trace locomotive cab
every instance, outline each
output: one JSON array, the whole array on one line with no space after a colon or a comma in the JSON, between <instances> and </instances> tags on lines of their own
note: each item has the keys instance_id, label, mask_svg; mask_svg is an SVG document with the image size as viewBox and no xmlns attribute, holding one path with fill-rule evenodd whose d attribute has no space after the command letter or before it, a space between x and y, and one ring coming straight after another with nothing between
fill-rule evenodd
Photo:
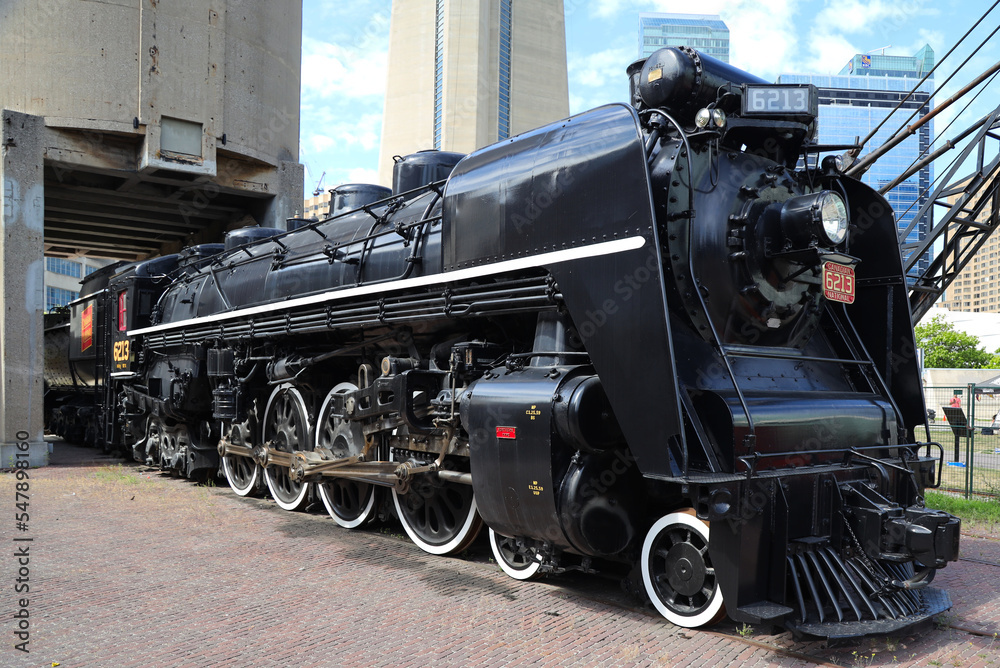
<instances>
[{"instance_id":1,"label":"locomotive cab","mask_svg":"<svg viewBox=\"0 0 1000 668\"><path fill-rule=\"evenodd\" d=\"M132 264L115 274L108 283L106 299L109 307L107 319L112 351L112 378L121 378L131 373L136 353L128 332L151 324L157 301L177 268L179 260L191 261L203 249L216 253L221 251L221 247L215 248L195 247L180 255L172 255Z\"/></svg>"}]
</instances>

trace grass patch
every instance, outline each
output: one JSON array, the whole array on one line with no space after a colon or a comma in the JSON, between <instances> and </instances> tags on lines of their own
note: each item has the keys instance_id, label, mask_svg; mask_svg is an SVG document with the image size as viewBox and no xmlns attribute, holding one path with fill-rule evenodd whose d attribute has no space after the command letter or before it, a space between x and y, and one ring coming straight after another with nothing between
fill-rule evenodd
<instances>
[{"instance_id":1,"label":"grass patch","mask_svg":"<svg viewBox=\"0 0 1000 668\"><path fill-rule=\"evenodd\" d=\"M112 466L105 466L98 469L93 473L93 477L103 482L122 483L129 485L138 485L143 482L133 469L124 467L120 464Z\"/></svg>"},{"instance_id":2,"label":"grass patch","mask_svg":"<svg viewBox=\"0 0 1000 668\"><path fill-rule=\"evenodd\" d=\"M995 527L1000 524L1000 501L992 500L966 499L934 491L928 490L925 499L926 505L930 508L943 510L962 519L965 524L980 525L986 528Z\"/></svg>"}]
</instances>

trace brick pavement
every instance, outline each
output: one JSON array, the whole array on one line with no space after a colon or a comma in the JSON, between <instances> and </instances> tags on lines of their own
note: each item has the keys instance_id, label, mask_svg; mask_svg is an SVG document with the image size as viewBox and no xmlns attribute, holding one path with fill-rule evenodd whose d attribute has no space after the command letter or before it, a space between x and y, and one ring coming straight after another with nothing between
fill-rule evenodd
<instances>
[{"instance_id":1,"label":"brick pavement","mask_svg":"<svg viewBox=\"0 0 1000 668\"><path fill-rule=\"evenodd\" d=\"M485 559L489 549L481 542L463 559L444 559L425 554L403 538L398 527L345 531L324 515L284 512L265 499L240 499L223 487L201 487L129 465L118 467L96 453L58 444L53 466L31 472L31 654L13 650L14 559L4 558L0 567L0 609L5 611L0 630L0 666L218 666L465 666L469 665L606 666L796 666L825 661L835 665L1000 666L1000 640L929 624L891 640L867 640L854 647L827 649L820 643L796 643L787 635L754 635L748 644L728 623L700 633L679 629L634 606L611 579L579 575L526 583L511 580ZM964 561L948 566L937 581L951 592L956 607L945 622L990 634L1000 629L1000 571L996 566ZM966 538L964 555L1000 564L1000 540ZM0 480L3 502L13 505L13 477L4 474ZM7 547L15 533L11 513L5 513L0 536ZM793 654L774 652L780 646Z\"/></svg>"}]
</instances>

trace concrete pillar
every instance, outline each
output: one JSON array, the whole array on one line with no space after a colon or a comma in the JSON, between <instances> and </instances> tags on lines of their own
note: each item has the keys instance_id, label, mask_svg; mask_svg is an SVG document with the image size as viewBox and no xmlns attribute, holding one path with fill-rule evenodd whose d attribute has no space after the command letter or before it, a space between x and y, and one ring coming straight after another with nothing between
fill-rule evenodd
<instances>
[{"instance_id":1,"label":"concrete pillar","mask_svg":"<svg viewBox=\"0 0 1000 668\"><path fill-rule=\"evenodd\" d=\"M43 314L44 307L43 266L44 191L43 162L44 121L41 117L5 110L0 110L0 260L0 377L0 468L8 468L27 452L30 466L42 466L48 464L48 450L43 438L43 375L44 371Z\"/></svg>"},{"instance_id":2,"label":"concrete pillar","mask_svg":"<svg viewBox=\"0 0 1000 668\"><path fill-rule=\"evenodd\" d=\"M287 229L287 218L302 217L304 206L303 190L304 186L304 168L302 164L294 162L282 161L278 167L276 181L278 186L276 195L270 202L264 215L264 219L260 221L262 226L283 229Z\"/></svg>"}]
</instances>

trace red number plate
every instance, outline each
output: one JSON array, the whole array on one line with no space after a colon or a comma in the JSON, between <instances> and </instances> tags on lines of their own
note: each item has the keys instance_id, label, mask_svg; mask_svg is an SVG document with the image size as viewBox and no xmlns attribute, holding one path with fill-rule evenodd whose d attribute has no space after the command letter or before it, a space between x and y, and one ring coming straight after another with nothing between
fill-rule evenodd
<instances>
[{"instance_id":1,"label":"red number plate","mask_svg":"<svg viewBox=\"0 0 1000 668\"><path fill-rule=\"evenodd\" d=\"M823 282L824 295L828 300L848 304L855 303L855 273L853 268L833 262L825 262L823 268L822 278Z\"/></svg>"}]
</instances>

